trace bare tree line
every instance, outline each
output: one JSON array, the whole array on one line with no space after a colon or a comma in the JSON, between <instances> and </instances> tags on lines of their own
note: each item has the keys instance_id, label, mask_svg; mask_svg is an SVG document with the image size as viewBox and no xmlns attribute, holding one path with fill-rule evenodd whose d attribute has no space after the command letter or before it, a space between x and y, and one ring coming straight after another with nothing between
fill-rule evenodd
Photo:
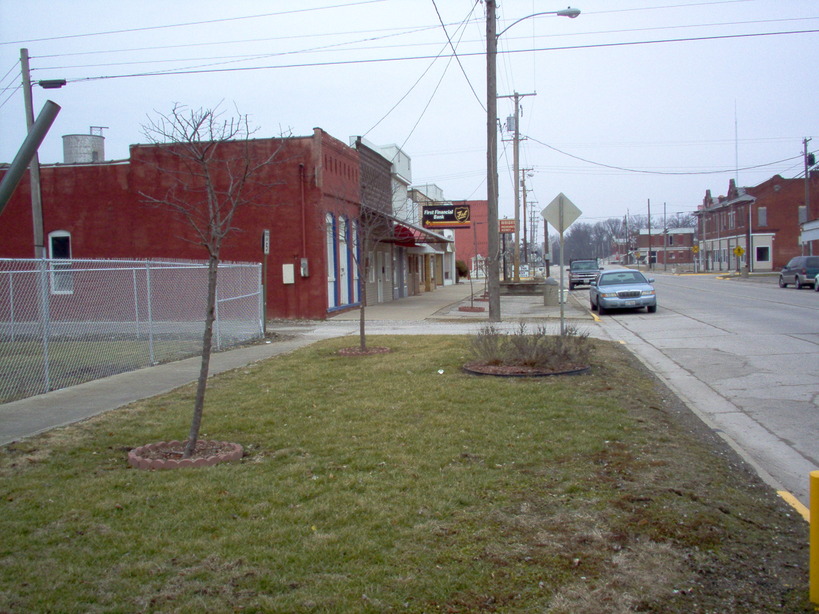
<instances>
[{"instance_id":1,"label":"bare tree line","mask_svg":"<svg viewBox=\"0 0 819 614\"><path fill-rule=\"evenodd\" d=\"M610 218L593 224L581 222L574 223L564 234L564 263L576 259L609 258L615 251L615 244L628 244L633 250L637 244L636 240L640 230L649 228L649 219L647 215L631 215L618 218ZM651 230L659 235L666 229L696 227L696 218L691 214L676 214L667 217L664 221L662 216L651 216ZM550 235L550 248L553 260L557 261L559 257L559 240L557 235ZM620 248L621 253L625 250Z\"/></svg>"}]
</instances>

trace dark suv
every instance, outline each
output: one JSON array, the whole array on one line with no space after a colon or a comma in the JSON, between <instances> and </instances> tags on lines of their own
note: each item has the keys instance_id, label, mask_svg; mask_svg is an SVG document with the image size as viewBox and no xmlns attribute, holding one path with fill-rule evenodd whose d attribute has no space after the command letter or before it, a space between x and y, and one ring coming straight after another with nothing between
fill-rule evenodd
<instances>
[{"instance_id":1,"label":"dark suv","mask_svg":"<svg viewBox=\"0 0 819 614\"><path fill-rule=\"evenodd\" d=\"M588 285L595 280L602 269L598 264L597 260L575 260L570 263L568 284L569 290L573 290L575 286L584 284Z\"/></svg>"},{"instance_id":2,"label":"dark suv","mask_svg":"<svg viewBox=\"0 0 819 614\"><path fill-rule=\"evenodd\" d=\"M815 286L816 282L816 277L819 272L819 256L799 256L791 259L781 271L779 277L779 286L783 288L793 283L797 289L807 286Z\"/></svg>"}]
</instances>

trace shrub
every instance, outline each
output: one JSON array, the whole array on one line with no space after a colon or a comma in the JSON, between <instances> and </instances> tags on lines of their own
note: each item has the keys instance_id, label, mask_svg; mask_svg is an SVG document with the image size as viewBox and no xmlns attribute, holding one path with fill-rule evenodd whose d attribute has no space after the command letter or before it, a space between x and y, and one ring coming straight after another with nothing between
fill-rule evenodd
<instances>
[{"instance_id":1,"label":"shrub","mask_svg":"<svg viewBox=\"0 0 819 614\"><path fill-rule=\"evenodd\" d=\"M468 278L470 273L467 264L461 260L457 260L455 264L456 268L456 271L458 278Z\"/></svg>"},{"instance_id":2,"label":"shrub","mask_svg":"<svg viewBox=\"0 0 819 614\"><path fill-rule=\"evenodd\" d=\"M564 336L550 334L544 325L539 325L532 334L528 332L526 323L520 322L515 332L507 333L501 331L493 325L486 325L471 339L470 348L475 361L488 365L510 365L553 370L561 368L588 364L591 350L587 332L580 332L576 326L566 326Z\"/></svg>"}]
</instances>

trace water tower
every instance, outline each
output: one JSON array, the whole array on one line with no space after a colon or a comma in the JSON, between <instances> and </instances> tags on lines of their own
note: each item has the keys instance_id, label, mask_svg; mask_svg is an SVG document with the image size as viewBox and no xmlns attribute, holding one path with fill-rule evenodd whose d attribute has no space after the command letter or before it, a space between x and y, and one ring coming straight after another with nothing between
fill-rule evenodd
<instances>
[{"instance_id":1,"label":"water tower","mask_svg":"<svg viewBox=\"0 0 819 614\"><path fill-rule=\"evenodd\" d=\"M64 164L100 163L104 161L104 138L102 131L108 127L96 126L91 126L88 134L63 135Z\"/></svg>"}]
</instances>

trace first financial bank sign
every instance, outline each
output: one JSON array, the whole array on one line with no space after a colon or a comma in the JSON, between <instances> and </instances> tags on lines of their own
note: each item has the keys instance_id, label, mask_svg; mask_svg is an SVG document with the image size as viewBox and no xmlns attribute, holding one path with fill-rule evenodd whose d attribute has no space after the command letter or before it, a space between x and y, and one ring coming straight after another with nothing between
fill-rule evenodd
<instances>
[{"instance_id":1,"label":"first financial bank sign","mask_svg":"<svg viewBox=\"0 0 819 614\"><path fill-rule=\"evenodd\" d=\"M424 205L422 208L422 223L425 228L449 229L468 228L471 226L470 213L470 206L441 203L436 205Z\"/></svg>"}]
</instances>

